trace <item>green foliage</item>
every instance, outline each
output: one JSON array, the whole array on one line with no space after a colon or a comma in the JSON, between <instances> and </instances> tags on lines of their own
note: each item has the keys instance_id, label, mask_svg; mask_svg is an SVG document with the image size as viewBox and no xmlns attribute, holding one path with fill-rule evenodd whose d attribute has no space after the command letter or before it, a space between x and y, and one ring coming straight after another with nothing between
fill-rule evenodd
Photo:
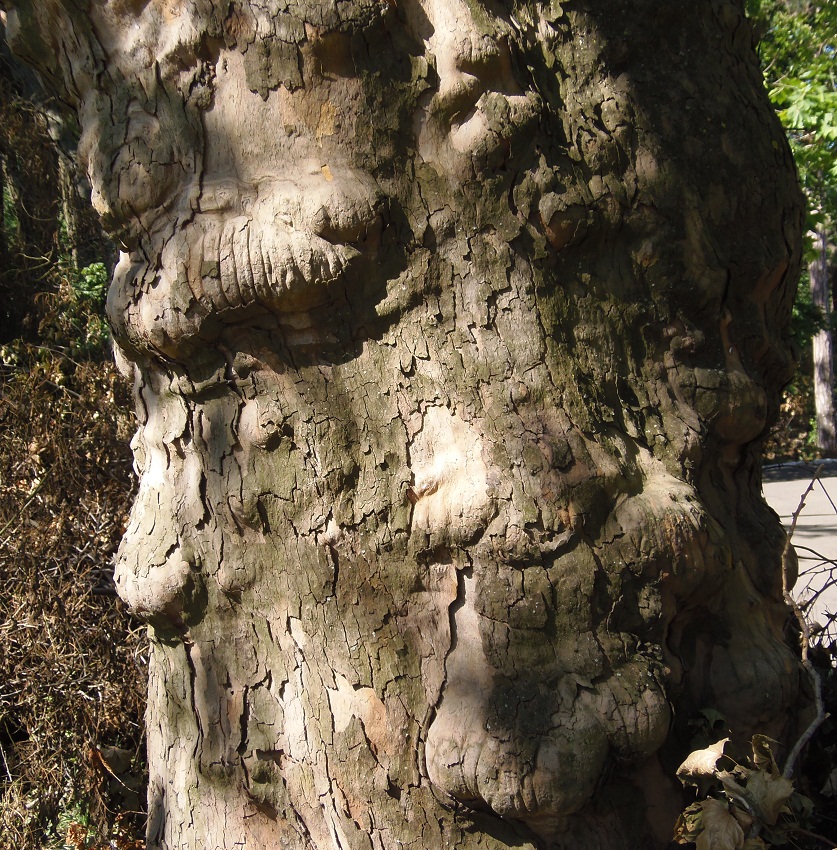
<instances>
[{"instance_id":1,"label":"green foliage","mask_svg":"<svg viewBox=\"0 0 837 850\"><path fill-rule=\"evenodd\" d=\"M99 309L103 307L106 297L109 279L105 265L101 262L95 262L78 271L71 280L71 286L75 297L81 301L89 303L92 307Z\"/></svg>"},{"instance_id":2,"label":"green foliage","mask_svg":"<svg viewBox=\"0 0 837 850\"><path fill-rule=\"evenodd\" d=\"M833 222L837 198L837 93L831 80L818 78L813 70L800 76L782 80L771 89L770 94L775 105L780 108L778 114L787 130L802 184L809 201L808 229L827 227Z\"/></svg>"},{"instance_id":3,"label":"green foliage","mask_svg":"<svg viewBox=\"0 0 837 850\"><path fill-rule=\"evenodd\" d=\"M43 317L38 326L39 338L50 347L60 346L71 358L101 361L110 359L110 331L104 316L104 306L109 280L108 272L102 262L96 262L78 271L71 268L61 275L57 293L43 292L38 299L38 305Z\"/></svg>"},{"instance_id":4,"label":"green foliage","mask_svg":"<svg viewBox=\"0 0 837 850\"><path fill-rule=\"evenodd\" d=\"M818 61L833 48L837 23L837 3L833 0L747 0L747 14L752 20L759 43L758 48L768 84L772 84L782 78L794 76L817 65Z\"/></svg>"},{"instance_id":5,"label":"green foliage","mask_svg":"<svg viewBox=\"0 0 837 850\"><path fill-rule=\"evenodd\" d=\"M837 84L835 80L837 65L837 0L748 0L747 7L759 39L758 48L770 97L786 130L809 204L809 228L820 226L833 227L837 205Z\"/></svg>"},{"instance_id":6,"label":"green foliage","mask_svg":"<svg viewBox=\"0 0 837 850\"><path fill-rule=\"evenodd\" d=\"M815 259L813 232L825 234L827 241L833 244L837 210L837 45L837 0L746 0L747 11L754 27L767 90L786 131L808 205L808 237L805 248L805 263L793 310L791 332L809 372L811 368L811 341L814 335L832 323L832 317L824 315L811 301L808 263ZM811 382L797 380L787 391L780 422L772 438L769 450L779 456L813 450L804 437L808 424L802 424L802 433L795 427L788 428L791 422L808 423L813 413L813 400L808 397L793 398L798 392L811 393Z\"/></svg>"},{"instance_id":7,"label":"green foliage","mask_svg":"<svg viewBox=\"0 0 837 850\"><path fill-rule=\"evenodd\" d=\"M87 357L110 356L110 331L103 314L109 281L109 275L103 262L95 262L80 270L67 275L70 297L66 298L66 289L60 290L59 295L65 295L64 302L59 309L60 315L59 322L62 334L69 339L70 349L73 356L81 355Z\"/></svg>"},{"instance_id":8,"label":"green foliage","mask_svg":"<svg viewBox=\"0 0 837 850\"><path fill-rule=\"evenodd\" d=\"M808 345L813 337L821 330L828 328L831 324L830 317L825 316L822 310L812 302L811 292L809 286L800 286L798 293L794 302L791 320L791 335L795 342L801 349Z\"/></svg>"}]
</instances>

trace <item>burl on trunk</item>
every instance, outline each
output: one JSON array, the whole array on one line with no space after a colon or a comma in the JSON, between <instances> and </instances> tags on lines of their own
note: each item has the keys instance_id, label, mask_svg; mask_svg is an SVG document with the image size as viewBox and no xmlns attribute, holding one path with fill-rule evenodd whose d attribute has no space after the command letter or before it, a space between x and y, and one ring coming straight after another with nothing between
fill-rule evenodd
<instances>
[{"instance_id":1,"label":"burl on trunk","mask_svg":"<svg viewBox=\"0 0 837 850\"><path fill-rule=\"evenodd\" d=\"M149 848L178 848L555 848L624 850L665 845L680 801L672 779L696 711L714 708L740 737L757 730L781 739L798 700L798 664L782 637L781 525L760 497L759 446L793 367L786 327L799 264L801 204L789 153L762 86L742 3L729 0L96 0L6 0L14 46L77 113L96 207L121 248L108 305L119 362L133 378L140 426L133 445L141 486L115 571L121 597L150 622L152 645L148 712Z\"/></svg>"}]
</instances>

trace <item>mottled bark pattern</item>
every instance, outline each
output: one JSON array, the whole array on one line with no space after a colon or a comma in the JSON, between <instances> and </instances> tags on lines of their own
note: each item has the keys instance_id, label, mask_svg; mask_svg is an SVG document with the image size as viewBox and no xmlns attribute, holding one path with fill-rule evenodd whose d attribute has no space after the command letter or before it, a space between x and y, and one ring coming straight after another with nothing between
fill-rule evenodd
<instances>
[{"instance_id":1,"label":"mottled bark pattern","mask_svg":"<svg viewBox=\"0 0 837 850\"><path fill-rule=\"evenodd\" d=\"M830 328L823 328L814 335L812 342L812 358L814 366L814 396L816 416L816 446L822 456L833 456L837 451L837 433L835 433L835 421L833 397L834 376L833 357L833 333ZM828 251L828 243L825 229L821 226L816 235L817 256L808 266L812 303L828 317L831 313L831 298L829 282Z\"/></svg>"},{"instance_id":2,"label":"mottled bark pattern","mask_svg":"<svg viewBox=\"0 0 837 850\"><path fill-rule=\"evenodd\" d=\"M77 110L84 133L81 148L103 219L123 245L108 306L121 361L134 379L140 428L133 444L142 483L115 573L122 597L152 623L149 707L150 848L556 848L624 850L665 845L679 802L671 778L697 710L720 710L736 734L782 734L798 688L796 660L782 639L781 527L760 496L758 447L792 367L785 328L799 263L800 201L787 148L763 91L741 3L724 0L519 0L113 0L95 3L17 0L9 17L16 45Z\"/></svg>"}]
</instances>

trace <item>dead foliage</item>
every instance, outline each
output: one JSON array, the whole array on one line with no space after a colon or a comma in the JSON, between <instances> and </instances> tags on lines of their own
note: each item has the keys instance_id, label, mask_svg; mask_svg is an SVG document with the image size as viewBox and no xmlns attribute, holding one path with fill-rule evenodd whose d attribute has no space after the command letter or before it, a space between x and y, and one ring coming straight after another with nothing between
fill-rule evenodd
<instances>
[{"instance_id":1,"label":"dead foliage","mask_svg":"<svg viewBox=\"0 0 837 850\"><path fill-rule=\"evenodd\" d=\"M125 613L112 588L111 558L121 536L131 498L132 476L127 440L132 427L127 389L112 364L102 312L109 250L90 205L78 190L84 182L71 158L72 128L39 90L36 78L7 52L0 19L0 186L3 204L0 219L0 850L23 850L103 847L137 850L143 830L143 726L146 650L144 628Z\"/></svg>"},{"instance_id":2,"label":"dead foliage","mask_svg":"<svg viewBox=\"0 0 837 850\"><path fill-rule=\"evenodd\" d=\"M59 292L38 299L42 345L16 341L0 347L0 847L18 850L41 848L139 847L143 824L143 724L146 654L145 628L126 614L113 589L111 559L125 525L131 497L132 477L127 439L132 427L127 389L103 347L92 344L72 354L63 333L74 333L88 306L78 304L66 279L59 284Z\"/></svg>"},{"instance_id":3,"label":"dead foliage","mask_svg":"<svg viewBox=\"0 0 837 850\"><path fill-rule=\"evenodd\" d=\"M817 456L815 441L816 428L814 424L813 382L809 374L800 370L794 378L794 383L785 389L776 423L772 427L763 447L764 460L769 463L791 460L809 459Z\"/></svg>"}]
</instances>

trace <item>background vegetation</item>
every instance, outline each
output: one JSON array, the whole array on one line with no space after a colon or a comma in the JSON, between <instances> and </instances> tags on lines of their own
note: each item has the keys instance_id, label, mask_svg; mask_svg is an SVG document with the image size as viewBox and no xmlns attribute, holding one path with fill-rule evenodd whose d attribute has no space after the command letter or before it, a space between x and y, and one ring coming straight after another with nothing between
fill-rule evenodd
<instances>
[{"instance_id":1,"label":"background vegetation","mask_svg":"<svg viewBox=\"0 0 837 850\"><path fill-rule=\"evenodd\" d=\"M808 233L805 262L795 305L792 329L799 351L800 366L795 379L786 390L782 416L767 446L767 459L809 458L823 454L823 447L818 445L813 387L814 364L812 338L820 331L832 331L833 313L837 227L837 0L747 0L747 9L753 23L767 89L787 132L808 204ZM811 295L811 276L819 271L824 277L825 305L815 305ZM834 449L826 446L825 453L832 454Z\"/></svg>"},{"instance_id":2,"label":"background vegetation","mask_svg":"<svg viewBox=\"0 0 837 850\"><path fill-rule=\"evenodd\" d=\"M111 557L120 538L130 504L132 481L128 440L133 427L128 390L114 369L103 312L109 251L91 209L81 200L72 161L57 144L65 130L24 71L0 52L0 183L3 205L0 221L0 849L7 850L108 847L125 849L143 847L143 735L145 628L129 618L116 598L111 579Z\"/></svg>"}]
</instances>

